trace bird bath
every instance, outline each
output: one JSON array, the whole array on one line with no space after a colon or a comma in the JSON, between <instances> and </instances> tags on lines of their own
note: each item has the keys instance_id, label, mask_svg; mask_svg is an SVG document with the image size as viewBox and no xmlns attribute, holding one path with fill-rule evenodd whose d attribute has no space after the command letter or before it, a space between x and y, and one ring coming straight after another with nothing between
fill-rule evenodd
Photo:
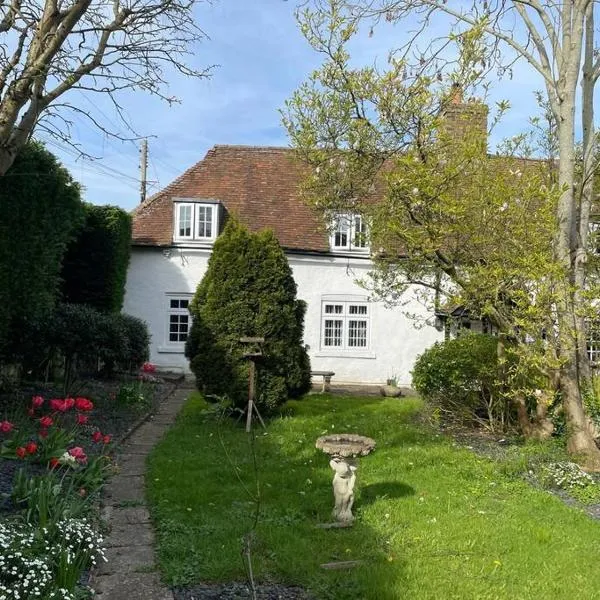
<instances>
[{"instance_id":1,"label":"bird bath","mask_svg":"<svg viewBox=\"0 0 600 600\"><path fill-rule=\"evenodd\" d=\"M354 498L353 490L355 484L357 467L355 457L368 455L375 447L376 443L373 439L355 434L346 434L342 433L319 437L316 442L316 448L331 456L330 467L334 470L333 487L335 502L333 516L340 525L350 525L354 518L351 511Z\"/></svg>"}]
</instances>

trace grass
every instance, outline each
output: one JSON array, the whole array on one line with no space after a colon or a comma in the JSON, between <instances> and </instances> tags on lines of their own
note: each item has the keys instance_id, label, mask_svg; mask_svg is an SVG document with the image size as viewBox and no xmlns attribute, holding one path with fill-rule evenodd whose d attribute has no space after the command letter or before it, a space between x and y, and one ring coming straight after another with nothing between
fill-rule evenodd
<instances>
[{"instance_id":1,"label":"grass","mask_svg":"<svg viewBox=\"0 0 600 600\"><path fill-rule=\"evenodd\" d=\"M270 422L266 432L257 428L255 441L260 487L260 517L253 545L253 566L258 579L302 585L320 599L417 600L565 599L575 593L584 600L600 598L600 571L596 566L600 547L600 524L548 493L531 487L516 475L525 461L522 455L496 461L484 459L429 430L416 419L422 407L418 399L362 399L316 395L286 405L285 415ZM207 418L205 402L194 393L175 424L150 457L147 486L158 535L159 564L164 580L173 585L189 585L201 581L232 581L246 578L241 553L243 536L251 528L255 506L245 489L256 490L250 441L242 426ZM378 443L376 451L359 462L354 512L358 519L350 529L319 529L315 525L329 521L333 498L328 458L314 447L315 439L326 432L355 432L373 437ZM342 571L323 570L321 563L362 559L362 566Z\"/></svg>"}]
</instances>

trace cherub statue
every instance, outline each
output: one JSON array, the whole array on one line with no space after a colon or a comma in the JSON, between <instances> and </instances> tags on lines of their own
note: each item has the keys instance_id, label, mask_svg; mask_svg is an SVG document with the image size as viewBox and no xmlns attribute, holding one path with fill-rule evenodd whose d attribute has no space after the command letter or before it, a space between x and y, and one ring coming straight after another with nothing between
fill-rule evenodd
<instances>
[{"instance_id":1,"label":"cherub statue","mask_svg":"<svg viewBox=\"0 0 600 600\"><path fill-rule=\"evenodd\" d=\"M351 510L354 498L353 490L356 478L355 472L357 467L340 458L334 458L329 462L330 466L335 472L333 483L333 488L335 500L335 506L333 512L334 518L341 522L349 523L354 520Z\"/></svg>"}]
</instances>

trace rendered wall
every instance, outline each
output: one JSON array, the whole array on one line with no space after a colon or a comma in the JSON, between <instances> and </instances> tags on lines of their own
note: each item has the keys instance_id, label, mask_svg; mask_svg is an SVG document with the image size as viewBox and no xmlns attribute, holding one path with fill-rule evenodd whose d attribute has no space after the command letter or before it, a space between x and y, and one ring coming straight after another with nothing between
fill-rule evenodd
<instances>
[{"instance_id":1,"label":"rendered wall","mask_svg":"<svg viewBox=\"0 0 600 600\"><path fill-rule=\"evenodd\" d=\"M406 312L428 317L424 308L414 300L400 309L388 309L381 303L369 303L369 348L360 352L340 352L321 348L321 311L322 299L366 299L369 293L358 285L355 280L365 277L370 268L369 260L289 254L288 258L298 287L298 297L307 302L304 340L309 347L312 370L330 370L335 372L334 383L384 383L387 378L396 376L400 384L410 384L410 371L418 354L438 340L443 340L443 334L431 326L416 328L413 321L402 314ZM210 250L172 248L164 252L160 249L134 247L130 261L123 312L145 319L152 335L151 346L151 361L160 367L189 372L189 368L181 348L175 348L167 343L167 293L192 293L205 272Z\"/></svg>"}]
</instances>

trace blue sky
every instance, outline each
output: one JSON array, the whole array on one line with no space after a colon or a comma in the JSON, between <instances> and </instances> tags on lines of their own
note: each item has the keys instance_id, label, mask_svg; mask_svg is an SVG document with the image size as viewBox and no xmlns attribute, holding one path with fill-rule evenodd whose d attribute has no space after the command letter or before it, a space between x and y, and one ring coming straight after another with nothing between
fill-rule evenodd
<instances>
[{"instance_id":1,"label":"blue sky","mask_svg":"<svg viewBox=\"0 0 600 600\"><path fill-rule=\"evenodd\" d=\"M196 12L199 24L211 38L197 47L194 62L199 66L216 65L210 79L196 80L177 75L171 76L169 94L179 97L182 103L170 106L143 93L131 94L121 100L128 119L139 134L148 137L149 152L148 177L150 194L156 192L197 161L215 144L288 145L286 133L281 124L278 110L321 60L300 34L294 16L297 0L216 0L212 3L199 4ZM73 140L97 160L78 159L72 150L51 140L48 146L84 187L84 199L97 204L114 204L131 211L139 201L139 143L105 138L81 117L75 117L72 130ZM532 90L541 88L541 83L525 64L516 66L513 79L494 84L490 100L509 99L513 108L490 143L522 130L528 117L535 112ZM399 45L403 33L399 28L382 27L371 37L364 35L354 46L357 60L371 62L378 57L383 60L388 50ZM124 135L131 135L120 122L112 106L100 97L73 92L70 99L82 109L88 110L108 127L119 130Z\"/></svg>"}]
</instances>

